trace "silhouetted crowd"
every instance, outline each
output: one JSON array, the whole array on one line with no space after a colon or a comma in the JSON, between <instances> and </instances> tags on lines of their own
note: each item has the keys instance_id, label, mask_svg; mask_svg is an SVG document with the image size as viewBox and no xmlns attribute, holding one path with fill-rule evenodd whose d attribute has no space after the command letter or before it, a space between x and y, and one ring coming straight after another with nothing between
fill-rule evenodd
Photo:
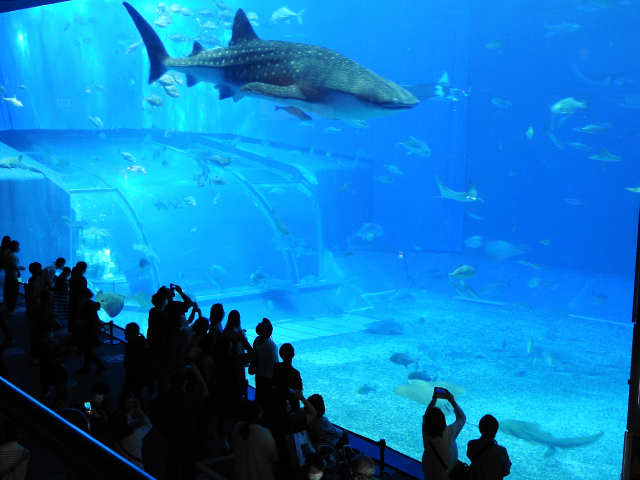
<instances>
[{"instance_id":1,"label":"silhouetted crowd","mask_svg":"<svg viewBox=\"0 0 640 480\"><path fill-rule=\"evenodd\" d=\"M39 365L40 393L45 397L53 387L52 409L74 407L84 412L89 419L91 435L143 470L142 441L153 427L167 440L165 479L194 479L197 459L210 457L212 440L224 454L234 453L234 480L321 479L328 464L316 448L321 444L331 445L344 461L339 466L338 478L361 480L374 478L375 462L366 455L349 456L348 434L327 420L323 396L316 394L305 398L301 374L293 365L295 350L289 342L277 347L272 337L274 327L266 317L257 325L254 343L249 343L237 309L226 313L221 303L213 304L206 319L197 303L187 296L178 285L163 286L152 296L145 339L136 323L126 324L122 387L114 406L109 403L109 387L104 381L93 384L90 403L69 406L70 390L65 360L76 351L84 356L83 367L75 373L86 376L96 365L96 375L107 368L95 351L103 324L98 315L101 305L94 301L85 276L87 264L80 261L70 270L61 257L44 269L40 263L29 264L30 279L24 286L27 317L30 323L31 362ZM449 392L436 392L423 420L423 438L425 445L423 468L426 479L445 479L458 462L455 440L464 423L464 415ZM22 268L17 257L19 242L4 237L0 253L0 326L5 336L0 349L14 341L6 320L14 312ZM510 463L505 449L495 443L496 420L473 448L483 460L471 466L492 473L476 478L489 480L508 475ZM0 478L24 478L29 455L16 442L15 428L5 421L0 432ZM448 399L454 407L456 423L447 428L442 412L434 406L438 398ZM255 375L255 401L248 400L247 368L250 375ZM3 470L17 465L23 476L3 477ZM0 374L6 378L8 373L0 356Z\"/></svg>"}]
</instances>

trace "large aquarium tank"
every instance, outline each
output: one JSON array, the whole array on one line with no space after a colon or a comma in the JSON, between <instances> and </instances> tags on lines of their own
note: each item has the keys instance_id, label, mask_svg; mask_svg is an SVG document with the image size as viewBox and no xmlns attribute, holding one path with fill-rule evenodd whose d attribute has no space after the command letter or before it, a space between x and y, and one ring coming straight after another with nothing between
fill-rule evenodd
<instances>
[{"instance_id":1,"label":"large aquarium tank","mask_svg":"<svg viewBox=\"0 0 640 480\"><path fill-rule=\"evenodd\" d=\"M0 94L0 233L21 241L20 262L48 264L60 256L89 263L88 280L103 304L102 318L121 326L134 320L145 330L151 295L162 285L177 284L204 309L217 302L240 311L249 336L264 316L272 320L276 343L292 342L307 394L323 394L329 420L419 460L422 454L421 420L436 385L450 389L469 419L457 441L462 458L483 414L493 414L502 425L496 440L510 452L513 479L576 480L618 479L621 470L631 352L631 320L640 191L640 4L637 0L435 1L199 1L176 4L132 0L129 11L119 1L75 0L0 14Z\"/></svg>"}]
</instances>

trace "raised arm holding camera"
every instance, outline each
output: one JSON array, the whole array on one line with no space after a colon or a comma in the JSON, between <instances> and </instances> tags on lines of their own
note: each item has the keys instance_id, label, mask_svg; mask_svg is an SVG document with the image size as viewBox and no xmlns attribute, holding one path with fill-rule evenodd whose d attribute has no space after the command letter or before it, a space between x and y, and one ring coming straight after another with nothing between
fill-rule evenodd
<instances>
[{"instance_id":1,"label":"raised arm holding camera","mask_svg":"<svg viewBox=\"0 0 640 480\"><path fill-rule=\"evenodd\" d=\"M454 469L459 468L458 452L456 440L466 421L466 416L451 393L447 389L435 387L432 399L423 417L422 431L424 451L422 459L422 467L425 480L447 480L456 478ZM436 405L437 399L446 399L452 405L456 418L454 422L447 426L444 413Z\"/></svg>"}]
</instances>

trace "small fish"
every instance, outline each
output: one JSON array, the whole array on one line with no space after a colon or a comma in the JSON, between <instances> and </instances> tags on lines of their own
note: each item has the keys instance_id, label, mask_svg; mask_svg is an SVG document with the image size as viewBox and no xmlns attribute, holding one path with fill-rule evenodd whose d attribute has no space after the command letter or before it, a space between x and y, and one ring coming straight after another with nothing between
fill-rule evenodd
<instances>
[{"instance_id":1,"label":"small fish","mask_svg":"<svg viewBox=\"0 0 640 480\"><path fill-rule=\"evenodd\" d=\"M478 215L471 212L466 212L467 215L471 218L477 220L482 220L482 217Z\"/></svg>"},{"instance_id":2,"label":"small fish","mask_svg":"<svg viewBox=\"0 0 640 480\"><path fill-rule=\"evenodd\" d=\"M549 133L549 137L556 146L561 149L564 149L564 146L562 142L556 137L553 134Z\"/></svg>"},{"instance_id":3,"label":"small fish","mask_svg":"<svg viewBox=\"0 0 640 480\"><path fill-rule=\"evenodd\" d=\"M590 303L593 306L601 306L608 302L608 300L607 296L601 293L600 294L594 295Z\"/></svg>"},{"instance_id":4,"label":"small fish","mask_svg":"<svg viewBox=\"0 0 640 480\"><path fill-rule=\"evenodd\" d=\"M153 205L159 210L168 210L169 208L165 203L159 200L157 200L153 202Z\"/></svg>"},{"instance_id":5,"label":"small fish","mask_svg":"<svg viewBox=\"0 0 640 480\"><path fill-rule=\"evenodd\" d=\"M402 172L397 166L393 165L386 165L385 168L391 173L395 175L402 175Z\"/></svg>"},{"instance_id":6,"label":"small fish","mask_svg":"<svg viewBox=\"0 0 640 480\"><path fill-rule=\"evenodd\" d=\"M534 341L532 336L530 336L527 341L526 345L526 349L527 353L531 353L533 350Z\"/></svg>"},{"instance_id":7,"label":"small fish","mask_svg":"<svg viewBox=\"0 0 640 480\"><path fill-rule=\"evenodd\" d=\"M333 134L342 133L342 130L338 128L334 127L328 127L322 130L322 132L326 134Z\"/></svg>"},{"instance_id":8,"label":"small fish","mask_svg":"<svg viewBox=\"0 0 640 480\"><path fill-rule=\"evenodd\" d=\"M593 150L593 147L583 144L579 142L566 142L566 146L567 145L577 150Z\"/></svg>"},{"instance_id":9,"label":"small fish","mask_svg":"<svg viewBox=\"0 0 640 480\"><path fill-rule=\"evenodd\" d=\"M484 48L491 50L495 50L503 48L508 44L506 42L496 41L494 42L488 42L484 44Z\"/></svg>"},{"instance_id":10,"label":"small fish","mask_svg":"<svg viewBox=\"0 0 640 480\"><path fill-rule=\"evenodd\" d=\"M419 140L414 137L410 136L410 140L403 142L397 143L398 147L400 145L407 149L409 155L410 154L414 153L420 156L428 157L431 156L431 151L427 144Z\"/></svg>"},{"instance_id":11,"label":"small fish","mask_svg":"<svg viewBox=\"0 0 640 480\"><path fill-rule=\"evenodd\" d=\"M530 126L526 129L525 133L525 137L529 140L531 140L532 139L534 135L534 131L532 126Z\"/></svg>"},{"instance_id":12,"label":"small fish","mask_svg":"<svg viewBox=\"0 0 640 480\"><path fill-rule=\"evenodd\" d=\"M585 125L581 127L576 127L572 129L574 131L587 133L592 134L600 134L604 133L610 129L611 125L607 123L603 123L599 124L591 124Z\"/></svg>"},{"instance_id":13,"label":"small fish","mask_svg":"<svg viewBox=\"0 0 640 480\"><path fill-rule=\"evenodd\" d=\"M269 23L274 24L290 23L293 18L296 18L299 24L302 25L302 15L305 10L303 8L300 12L296 13L286 7L282 7L273 12L269 19Z\"/></svg>"},{"instance_id":14,"label":"small fish","mask_svg":"<svg viewBox=\"0 0 640 480\"><path fill-rule=\"evenodd\" d=\"M500 283L491 283L486 285L480 290L480 294L485 295L485 294L500 293L504 291L504 289L508 287L508 285Z\"/></svg>"},{"instance_id":15,"label":"small fish","mask_svg":"<svg viewBox=\"0 0 640 480\"><path fill-rule=\"evenodd\" d=\"M221 194L218 192L217 192L213 200L213 204L216 205L218 204L221 198Z\"/></svg>"},{"instance_id":16,"label":"small fish","mask_svg":"<svg viewBox=\"0 0 640 480\"><path fill-rule=\"evenodd\" d=\"M362 395L367 395L372 392L376 393L376 387L371 387L367 384L365 384L358 389L357 394Z\"/></svg>"},{"instance_id":17,"label":"small fish","mask_svg":"<svg viewBox=\"0 0 640 480\"><path fill-rule=\"evenodd\" d=\"M492 97L491 103L495 106L499 108L508 108L512 106L512 102L506 99L498 97L494 97L493 99Z\"/></svg>"},{"instance_id":18,"label":"small fish","mask_svg":"<svg viewBox=\"0 0 640 480\"><path fill-rule=\"evenodd\" d=\"M170 14L166 13L165 13L159 17L155 20L153 25L154 25L160 28L165 28L172 23L172 18Z\"/></svg>"},{"instance_id":19,"label":"small fish","mask_svg":"<svg viewBox=\"0 0 640 480\"><path fill-rule=\"evenodd\" d=\"M26 89L28 88L24 85L17 85L17 87L15 87L24 91L28 90Z\"/></svg>"},{"instance_id":20,"label":"small fish","mask_svg":"<svg viewBox=\"0 0 640 480\"><path fill-rule=\"evenodd\" d=\"M581 28L581 25L564 22L562 24L554 25L549 25L545 23L544 27L546 31L544 35L546 37L553 37L562 34L574 32Z\"/></svg>"},{"instance_id":21,"label":"small fish","mask_svg":"<svg viewBox=\"0 0 640 480\"><path fill-rule=\"evenodd\" d=\"M392 177L388 176L379 176L381 177L376 177L376 181L377 180L382 183L394 183L395 181Z\"/></svg>"},{"instance_id":22,"label":"small fish","mask_svg":"<svg viewBox=\"0 0 640 480\"><path fill-rule=\"evenodd\" d=\"M551 112L555 114L559 114L563 115L574 114L579 109L586 109L586 103L578 101L573 97L569 97L555 103L555 104L550 107Z\"/></svg>"},{"instance_id":23,"label":"small fish","mask_svg":"<svg viewBox=\"0 0 640 480\"><path fill-rule=\"evenodd\" d=\"M521 260L517 260L517 264L518 263L524 266L527 266L536 270L541 270L542 268L542 267L536 264L528 262Z\"/></svg>"},{"instance_id":24,"label":"small fish","mask_svg":"<svg viewBox=\"0 0 640 480\"><path fill-rule=\"evenodd\" d=\"M227 180L222 177L218 176L216 176L210 179L210 184L217 185L226 185L228 184Z\"/></svg>"},{"instance_id":25,"label":"small fish","mask_svg":"<svg viewBox=\"0 0 640 480\"><path fill-rule=\"evenodd\" d=\"M179 95L179 91L175 85L172 85L168 86L163 86L165 93L169 96L173 98L179 98L180 94Z\"/></svg>"},{"instance_id":26,"label":"small fish","mask_svg":"<svg viewBox=\"0 0 640 480\"><path fill-rule=\"evenodd\" d=\"M574 198L568 198L564 199L565 203L570 204L568 205L573 205L577 206L586 204L586 201Z\"/></svg>"},{"instance_id":27,"label":"small fish","mask_svg":"<svg viewBox=\"0 0 640 480\"><path fill-rule=\"evenodd\" d=\"M477 292L468 284L464 284L463 287L465 291L469 293L472 297L476 298L480 298Z\"/></svg>"},{"instance_id":28,"label":"small fish","mask_svg":"<svg viewBox=\"0 0 640 480\"><path fill-rule=\"evenodd\" d=\"M100 84L95 84L94 82L93 86L96 90L102 93L103 93L107 92L107 88L104 85Z\"/></svg>"},{"instance_id":29,"label":"small fish","mask_svg":"<svg viewBox=\"0 0 640 480\"><path fill-rule=\"evenodd\" d=\"M448 277L457 279L458 280L464 280L474 277L476 272L473 266L467 265L462 265L455 270L451 273L447 274Z\"/></svg>"},{"instance_id":30,"label":"small fish","mask_svg":"<svg viewBox=\"0 0 640 480\"><path fill-rule=\"evenodd\" d=\"M338 191L341 195L347 188L349 186L350 182L345 182L338 190Z\"/></svg>"},{"instance_id":31,"label":"small fish","mask_svg":"<svg viewBox=\"0 0 640 480\"><path fill-rule=\"evenodd\" d=\"M15 95L14 96L13 98L5 98L3 95L2 98L3 100L12 105L18 107L24 107L24 105L18 100L17 99Z\"/></svg>"},{"instance_id":32,"label":"small fish","mask_svg":"<svg viewBox=\"0 0 640 480\"><path fill-rule=\"evenodd\" d=\"M175 33L169 37L168 34L165 35L167 40L170 40L177 44L177 43L181 43L190 41L188 36L179 33Z\"/></svg>"},{"instance_id":33,"label":"small fish","mask_svg":"<svg viewBox=\"0 0 640 480\"><path fill-rule=\"evenodd\" d=\"M89 120L99 129L102 129L104 126L103 121L98 117L96 117L88 116Z\"/></svg>"},{"instance_id":34,"label":"small fish","mask_svg":"<svg viewBox=\"0 0 640 480\"><path fill-rule=\"evenodd\" d=\"M471 236L463 241L463 242L467 247L472 248L478 248L483 245L482 238L481 236Z\"/></svg>"},{"instance_id":35,"label":"small fish","mask_svg":"<svg viewBox=\"0 0 640 480\"><path fill-rule=\"evenodd\" d=\"M268 191L270 192L267 193L274 194L283 194L287 192L282 188L280 187L275 187Z\"/></svg>"},{"instance_id":36,"label":"small fish","mask_svg":"<svg viewBox=\"0 0 640 480\"><path fill-rule=\"evenodd\" d=\"M132 44L125 50L125 54L129 54L133 52L143 45L144 43L142 39L139 40L139 41Z\"/></svg>"},{"instance_id":37,"label":"small fish","mask_svg":"<svg viewBox=\"0 0 640 480\"><path fill-rule=\"evenodd\" d=\"M188 197L183 197L183 198L188 205L196 206L196 199L192 196L186 196Z\"/></svg>"},{"instance_id":38,"label":"small fish","mask_svg":"<svg viewBox=\"0 0 640 480\"><path fill-rule=\"evenodd\" d=\"M218 271L218 272L223 274L227 274L227 272L222 266L218 265L214 265L211 267L209 267L213 270Z\"/></svg>"},{"instance_id":39,"label":"small fish","mask_svg":"<svg viewBox=\"0 0 640 480\"><path fill-rule=\"evenodd\" d=\"M539 242L539 243L545 246L547 246L552 242L548 239L544 239Z\"/></svg>"},{"instance_id":40,"label":"small fish","mask_svg":"<svg viewBox=\"0 0 640 480\"><path fill-rule=\"evenodd\" d=\"M275 110L282 110L297 118L302 121L310 121L313 119L312 118L299 108L291 106L285 107L283 107L275 106Z\"/></svg>"},{"instance_id":41,"label":"small fish","mask_svg":"<svg viewBox=\"0 0 640 480\"><path fill-rule=\"evenodd\" d=\"M158 95L153 94L148 97L144 97L143 104L144 104L145 100L150 105L154 107L159 107L163 105L163 101L162 100Z\"/></svg>"},{"instance_id":42,"label":"small fish","mask_svg":"<svg viewBox=\"0 0 640 480\"><path fill-rule=\"evenodd\" d=\"M389 360L393 363L404 366L408 368L409 365L414 364L417 369L418 362L414 359L408 355L403 353L394 353Z\"/></svg>"},{"instance_id":43,"label":"small fish","mask_svg":"<svg viewBox=\"0 0 640 480\"><path fill-rule=\"evenodd\" d=\"M163 86L170 86L175 84L176 82L174 76L167 73L165 73L155 81Z\"/></svg>"},{"instance_id":44,"label":"small fish","mask_svg":"<svg viewBox=\"0 0 640 480\"><path fill-rule=\"evenodd\" d=\"M119 148L117 154L121 155L123 158L125 160L131 163L136 163L136 159L135 156L128 152L121 152Z\"/></svg>"},{"instance_id":45,"label":"small fish","mask_svg":"<svg viewBox=\"0 0 640 480\"><path fill-rule=\"evenodd\" d=\"M361 129L370 127L369 126L369 125L366 121L362 120L354 119L342 119L343 121L344 122L353 127L359 132Z\"/></svg>"}]
</instances>

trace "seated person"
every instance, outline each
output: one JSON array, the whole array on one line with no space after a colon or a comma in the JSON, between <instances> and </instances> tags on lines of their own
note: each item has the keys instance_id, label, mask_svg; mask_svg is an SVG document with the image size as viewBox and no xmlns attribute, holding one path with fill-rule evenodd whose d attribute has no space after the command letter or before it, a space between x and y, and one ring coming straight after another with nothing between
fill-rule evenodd
<instances>
[{"instance_id":1,"label":"seated person","mask_svg":"<svg viewBox=\"0 0 640 480\"><path fill-rule=\"evenodd\" d=\"M142 443L143 439L151 429L152 425L141 408L139 401L132 396L126 404L126 412L120 411L111 420L114 443L114 451L141 469L144 469L142 458ZM134 412L138 420L138 426L134 427L132 421Z\"/></svg>"},{"instance_id":2,"label":"seated person","mask_svg":"<svg viewBox=\"0 0 640 480\"><path fill-rule=\"evenodd\" d=\"M278 398L274 400L272 416L269 420L268 426L274 437L278 450L278 456L279 460L276 466L276 478L281 479L287 479L295 476L301 468L291 467L298 463L300 459L292 459L290 456L287 436L307 430L308 426L316 416L317 412L311 403L305 398L300 390L295 390L296 399L302 402L306 408L293 412L289 403L283 398Z\"/></svg>"},{"instance_id":3,"label":"seated person","mask_svg":"<svg viewBox=\"0 0 640 480\"><path fill-rule=\"evenodd\" d=\"M339 449L348 443L348 437L347 432L338 428L330 422L328 418L324 416L325 410L325 404L322 396L318 394L314 394L307 399L314 407L317 413L316 417L309 425L308 432L314 444L325 442L330 444Z\"/></svg>"},{"instance_id":4,"label":"seated person","mask_svg":"<svg viewBox=\"0 0 640 480\"><path fill-rule=\"evenodd\" d=\"M305 472L306 474L305 479L314 480L319 480L323 477L324 471L326 467L326 463L321 454L317 452L310 452L305 458Z\"/></svg>"},{"instance_id":5,"label":"seated person","mask_svg":"<svg viewBox=\"0 0 640 480\"><path fill-rule=\"evenodd\" d=\"M363 454L359 454L354 457L351 461L349 465L351 472L352 480L373 480L375 471L375 465L372 458L367 455Z\"/></svg>"},{"instance_id":6,"label":"seated person","mask_svg":"<svg viewBox=\"0 0 640 480\"><path fill-rule=\"evenodd\" d=\"M497 444L495 437L499 427L498 421L491 415L484 415L479 422L479 430L482 438L469 441L467 449L467 456L471 461L470 469L473 477L479 480L499 480L510 474L511 461L505 448Z\"/></svg>"}]
</instances>

